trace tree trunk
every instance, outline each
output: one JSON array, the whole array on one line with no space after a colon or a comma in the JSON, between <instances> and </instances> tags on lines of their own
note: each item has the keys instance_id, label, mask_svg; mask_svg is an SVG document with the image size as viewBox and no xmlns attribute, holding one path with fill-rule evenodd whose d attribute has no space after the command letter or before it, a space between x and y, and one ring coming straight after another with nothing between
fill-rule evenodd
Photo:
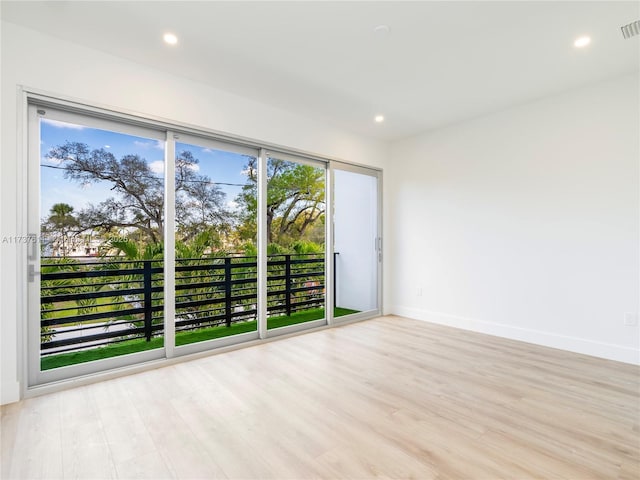
<instances>
[{"instance_id":1,"label":"tree trunk","mask_svg":"<svg viewBox=\"0 0 640 480\"><path fill-rule=\"evenodd\" d=\"M268 244L273 243L272 220L273 222L274 214L271 210L267 210L267 234Z\"/></svg>"}]
</instances>

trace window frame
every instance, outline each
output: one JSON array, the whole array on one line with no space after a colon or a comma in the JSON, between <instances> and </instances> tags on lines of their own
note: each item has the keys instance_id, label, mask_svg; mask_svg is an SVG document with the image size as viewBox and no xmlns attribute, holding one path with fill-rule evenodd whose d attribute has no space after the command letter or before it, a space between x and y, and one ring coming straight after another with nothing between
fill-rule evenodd
<instances>
[{"instance_id":1,"label":"window frame","mask_svg":"<svg viewBox=\"0 0 640 480\"><path fill-rule=\"evenodd\" d=\"M26 279L27 263L26 246L19 258L21 326L20 359L22 399L56 390L71 382L75 385L118 376L205 355L253 344L278 335L295 333L301 330L333 326L333 269L330 260L333 254L333 222L332 169L334 164L375 172L379 180L378 201L379 228L382 229L381 188L381 169L279 145L153 116L75 100L19 86L18 156L23 159L18 182L26 187L18 194L18 213L22 226L33 227L28 223L33 220L32 204L33 186L28 183L33 173L29 170L34 149L34 138L38 138L39 150L39 131L35 132L29 119L34 110L42 109L56 112L56 119L73 123L73 119L82 118L82 125L165 141L165 233L165 272L175 267L174 237L175 221L175 176L166 174L175 170L175 143L193 141L197 144L241 152L249 150L258 154L258 331L204 342L205 348L185 348L193 344L176 347L174 326L175 316L175 275L166 276L164 305L165 321L165 348L131 354L144 358L141 363L120 362L121 356L42 372L47 373L77 368L77 375L34 375L29 360L29 332L29 297ZM269 156L324 168L326 209L325 236L325 319L267 331L266 324L267 289L266 284L266 164ZM382 314L382 264L378 276L379 287L378 310L367 318ZM99 364L105 368L84 370L82 366ZM145 358L149 352L163 353Z\"/></svg>"}]
</instances>

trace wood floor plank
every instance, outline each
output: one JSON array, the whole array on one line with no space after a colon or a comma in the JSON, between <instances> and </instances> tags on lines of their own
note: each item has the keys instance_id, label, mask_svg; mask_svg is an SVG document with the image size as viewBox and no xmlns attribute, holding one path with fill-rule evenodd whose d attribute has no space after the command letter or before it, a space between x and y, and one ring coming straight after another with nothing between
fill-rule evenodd
<instances>
[{"instance_id":1,"label":"wood floor plank","mask_svg":"<svg viewBox=\"0 0 640 480\"><path fill-rule=\"evenodd\" d=\"M15 442L18 435L18 425L22 408L21 403L14 403L3 406L0 411L0 479L9 478L11 469Z\"/></svg>"},{"instance_id":2,"label":"wood floor plank","mask_svg":"<svg viewBox=\"0 0 640 480\"><path fill-rule=\"evenodd\" d=\"M61 425L60 410L60 397L56 395L50 398L42 397L24 400L19 419L8 478L14 478L18 479L27 478L59 479L64 477L62 453Z\"/></svg>"},{"instance_id":3,"label":"wood floor plank","mask_svg":"<svg viewBox=\"0 0 640 480\"><path fill-rule=\"evenodd\" d=\"M433 479L549 479L572 480L603 479L634 480L640 477L640 367L392 316L388 316L215 355L159 369L31 399L2 408L2 433L1 474L3 479L93 478L268 479L398 478Z\"/></svg>"},{"instance_id":4,"label":"wood floor plank","mask_svg":"<svg viewBox=\"0 0 640 480\"><path fill-rule=\"evenodd\" d=\"M87 387L68 390L60 393L60 414L63 469L65 478L116 478L115 466L103 427L102 420L94 402L91 401L90 391Z\"/></svg>"}]
</instances>

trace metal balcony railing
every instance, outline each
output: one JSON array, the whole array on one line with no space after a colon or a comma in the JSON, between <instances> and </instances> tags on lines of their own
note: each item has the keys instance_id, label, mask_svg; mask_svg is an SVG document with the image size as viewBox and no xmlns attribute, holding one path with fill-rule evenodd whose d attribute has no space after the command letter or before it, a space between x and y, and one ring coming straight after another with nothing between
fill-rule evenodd
<instances>
[{"instance_id":1,"label":"metal balcony railing","mask_svg":"<svg viewBox=\"0 0 640 480\"><path fill-rule=\"evenodd\" d=\"M76 351L136 339L150 340L164 333L164 269L162 260L124 260L117 257L104 259L86 258L72 261L49 258L42 258L41 293L41 355ZM176 259L175 276L175 317L176 333L213 327L229 327L235 323L255 320L257 313L257 257L241 256L229 256L192 259ZM270 316L287 315L307 309L324 307L324 253L316 254L291 254L269 255L267 265L267 307Z\"/></svg>"}]
</instances>

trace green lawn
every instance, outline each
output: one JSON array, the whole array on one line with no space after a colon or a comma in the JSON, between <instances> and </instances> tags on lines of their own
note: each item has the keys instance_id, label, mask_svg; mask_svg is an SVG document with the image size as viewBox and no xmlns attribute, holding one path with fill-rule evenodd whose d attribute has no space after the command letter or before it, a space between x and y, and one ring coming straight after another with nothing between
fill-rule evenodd
<instances>
[{"instance_id":1,"label":"green lawn","mask_svg":"<svg viewBox=\"0 0 640 480\"><path fill-rule=\"evenodd\" d=\"M45 370L129 354L163 347L165 340L161 337L157 337L148 342L143 339L138 339L126 341L115 344L77 352L45 356L41 358L41 369ZM192 331L176 333L176 342L177 346L249 332L257 331L257 321L241 322L233 324L229 327L221 326L206 328ZM324 309L310 309L287 316L283 315L269 318L267 322L269 329L302 323L324 318ZM358 312L356 311L337 307L334 311L334 318Z\"/></svg>"},{"instance_id":2,"label":"green lawn","mask_svg":"<svg viewBox=\"0 0 640 480\"><path fill-rule=\"evenodd\" d=\"M75 301L56 302L54 308L58 309L69 308L69 310L56 311L48 313L48 318L57 319L67 317L74 317L81 314L79 310L82 309ZM110 297L106 298L97 298L95 305L84 307L87 309L85 313L101 313L110 312L117 313L117 311L112 304L115 300ZM83 321L82 324L90 324L103 323L104 319L99 319L95 320ZM57 325L60 327L77 325L77 322L70 322L68 323ZM127 316L122 316L117 319L126 319ZM128 317L132 317L130 314Z\"/></svg>"}]
</instances>

